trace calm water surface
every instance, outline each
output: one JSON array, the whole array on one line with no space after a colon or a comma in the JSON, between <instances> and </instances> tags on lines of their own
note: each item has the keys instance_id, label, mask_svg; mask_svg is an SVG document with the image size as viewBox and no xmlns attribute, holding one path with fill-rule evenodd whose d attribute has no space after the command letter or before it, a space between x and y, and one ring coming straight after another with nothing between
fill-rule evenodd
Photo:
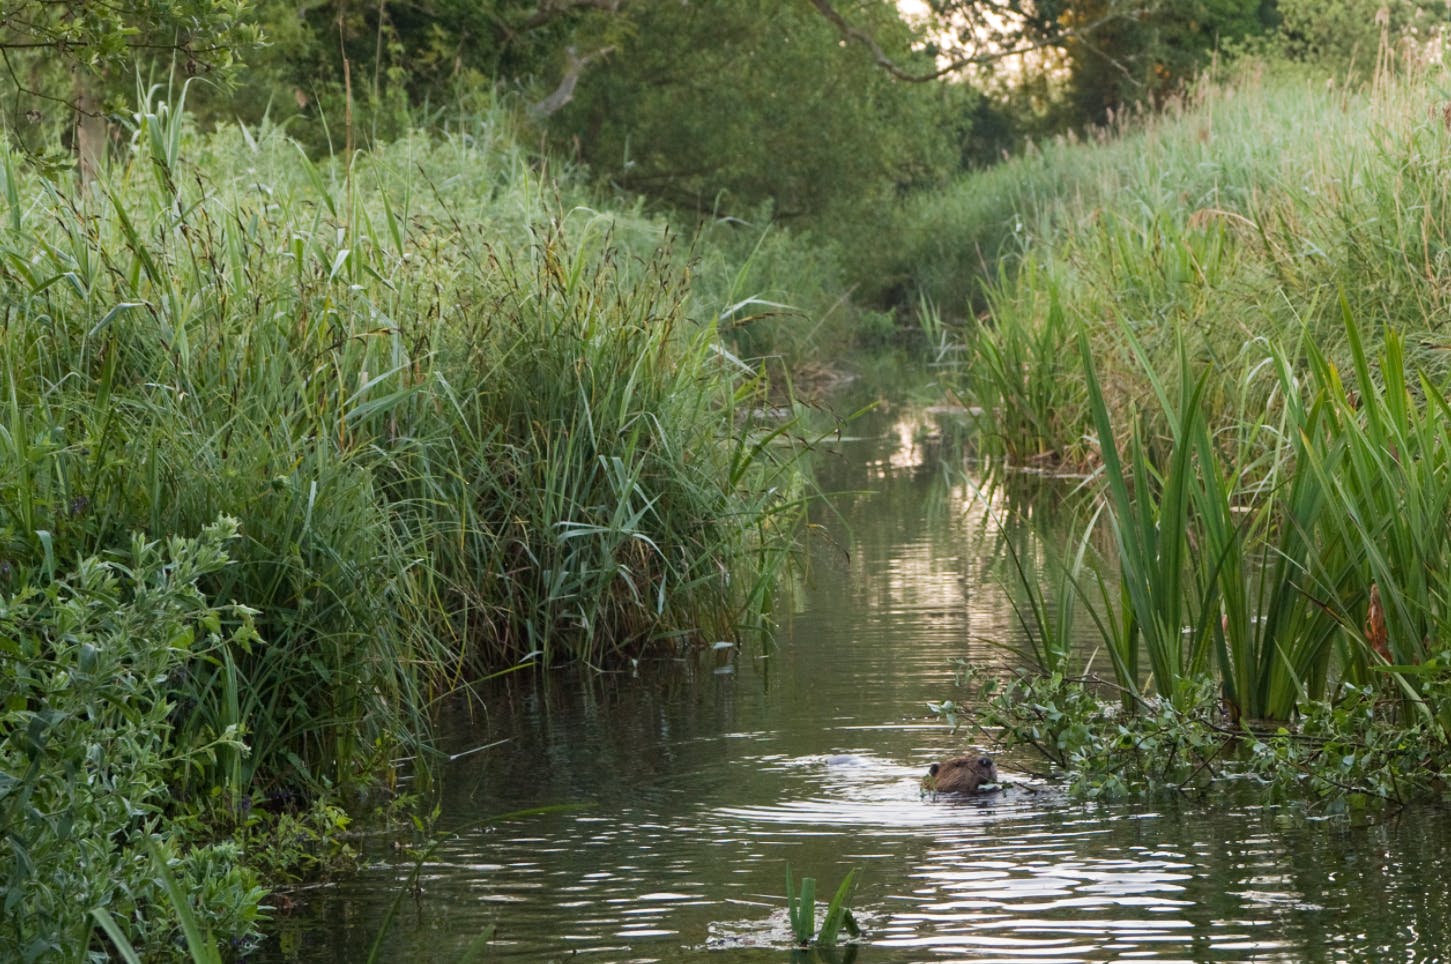
<instances>
[{"instance_id":1,"label":"calm water surface","mask_svg":"<svg viewBox=\"0 0 1451 964\"><path fill-rule=\"evenodd\" d=\"M926 715L926 702L953 695L953 660L1005 667L1014 658L997 644L1018 639L1011 607L992 571L996 540L971 486L942 471L925 412L899 409L860 420L821 466L841 519L827 521L780 649L692 665L669 664L598 678L508 679L486 693L486 711L459 709L448 719L448 745L458 752L489 745L444 767L441 830L451 834L423 865L417 892L405 887L414 864L379 840L361 873L299 894L302 909L280 920L263 957L284 961L363 961L396 894L407 891L383 940L382 960L789 961L782 898L785 868L817 877L828 893L850 868L862 869L855 901L866 943L833 959L868 961L1065 961L1130 959L1203 961L1433 960L1451 955L1451 821L1440 811L1414 812L1372 827L1290 820L1270 809L1184 804L1171 809L1073 804L1024 775L1034 760L1000 760L1013 788L992 798L962 802L923 800L917 784L929 762L966 745ZM497 814L571 805L502 822Z\"/></svg>"}]
</instances>

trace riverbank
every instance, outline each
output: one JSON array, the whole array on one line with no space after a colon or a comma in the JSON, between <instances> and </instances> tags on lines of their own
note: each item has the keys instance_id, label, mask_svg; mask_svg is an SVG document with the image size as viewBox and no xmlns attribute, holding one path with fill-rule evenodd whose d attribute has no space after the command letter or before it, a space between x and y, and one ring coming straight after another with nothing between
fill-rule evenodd
<instances>
[{"instance_id":1,"label":"riverbank","mask_svg":"<svg viewBox=\"0 0 1451 964\"><path fill-rule=\"evenodd\" d=\"M246 941L259 912L258 866L232 836L284 827L323 842L343 836L342 806L388 806L401 758L427 771L436 706L476 681L521 666L619 668L699 650L752 654L777 620L811 492L788 374L814 354L891 344L904 334L893 314L852 306L833 245L731 219L693 223L688 238L637 202L605 194L519 144L505 110L344 158L314 163L275 127L195 132L182 112L153 101L136 115L131 150L85 190L7 153L0 263L7 291L0 473L0 584L8 603L5 729L5 824L26 828L5 872L43 912L12 915L0 952L50 940L60 947L108 946L92 910L102 908L143 948L171 947L180 921L166 911L158 861L190 884L216 937ZM1246 75L1094 144L1058 143L905 206L905 222L883 230L889 260L911 255L923 333L945 382L932 391L981 413L980 452L1013 464L1096 469L1108 507L1088 509L1060 571L1022 568L1024 641L1050 677L1073 674L1074 638L1087 625L1113 669L1124 712L1214 714L1212 725L1340 721L1324 746L1356 756L1349 794L1439 783L1393 783L1405 755L1360 753L1344 736L1362 721L1387 738L1445 746L1451 719L1440 669L1451 634L1450 423L1439 341L1451 142L1423 77L1386 78L1362 90ZM1081 759L1112 760L1112 730L1082 740ZM124 761L94 750L123 729L136 743ZM130 786L129 807L103 806L95 786ZM1099 690L1065 707L1104 720ZM101 889L74 901L72 867ZM1113 525L1110 548L1089 541L1098 519ZM900 467L888 459L860 479L866 487ZM54 814L88 813L84 833Z\"/></svg>"},{"instance_id":2,"label":"riverbank","mask_svg":"<svg viewBox=\"0 0 1451 964\"><path fill-rule=\"evenodd\" d=\"M1014 741L1036 744L1087 793L1171 793L1223 781L1257 782L1276 796L1303 795L1333 809L1444 799L1451 716L1444 670L1451 631L1451 542L1445 522L1451 502L1451 387L1442 332L1451 285L1451 195L1443 174L1451 158L1439 65L1427 64L1349 86L1285 74L1240 72L1225 83L1206 82L1184 105L1104 143L1060 143L960 186L964 198L998 187L1019 200L1009 262L985 292L983 320L967 332L958 391L983 409L988 451L1010 464L1091 472L1102 497L1086 510L1056 572L1032 586L1023 615L1043 675L1008 691L982 719ZM1101 658L1088 680L1067 643L1076 621L1099 639ZM1106 519L1108 539L1091 535Z\"/></svg>"},{"instance_id":3,"label":"riverbank","mask_svg":"<svg viewBox=\"0 0 1451 964\"><path fill-rule=\"evenodd\" d=\"M430 766L431 705L451 690L510 666L614 665L652 653L681 653L726 639L750 647L770 629L777 583L792 554L807 482L773 400L762 366L739 348L765 303L783 304L770 273L817 257L770 230L707 225L691 243L641 211L589 208L590 193L514 142L503 109L449 135L416 135L374 151L315 165L277 128L194 131L181 111L155 101L137 115L133 149L93 185L54 181L13 153L3 156L5 324L0 549L7 635L26 642L7 657L3 731L31 736L5 745L4 823L20 835L3 871L23 896L0 935L0 957L49 940L72 950L105 944L90 911L107 909L145 956L169 944L177 921L152 905L163 891L144 838L157 836L218 939L246 939L261 895L245 867L284 864L285 858L194 847L238 832L263 841L278 820L328 838L342 831L335 806L385 799L399 758ZM97 765L138 790L134 809L96 808L83 834L48 817L91 797ZM92 727L120 712L147 751L102 765L91 759ZM95 675L99 651L111 675L145 690L61 692L59 679ZM174 592L187 605L160 628L144 601L151 590ZM105 625L79 638L58 603L82 604ZM73 901L72 873L100 888Z\"/></svg>"}]
</instances>

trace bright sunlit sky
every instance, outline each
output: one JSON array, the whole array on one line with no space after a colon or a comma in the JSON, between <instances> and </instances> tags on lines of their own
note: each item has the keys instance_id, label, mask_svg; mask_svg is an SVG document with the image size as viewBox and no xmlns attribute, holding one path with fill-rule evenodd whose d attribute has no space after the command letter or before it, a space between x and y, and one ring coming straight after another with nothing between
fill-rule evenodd
<instances>
[{"instance_id":1,"label":"bright sunlit sky","mask_svg":"<svg viewBox=\"0 0 1451 964\"><path fill-rule=\"evenodd\" d=\"M926 0L898 0L897 4L900 10L907 16L920 16L928 12L929 9Z\"/></svg>"},{"instance_id":2,"label":"bright sunlit sky","mask_svg":"<svg viewBox=\"0 0 1451 964\"><path fill-rule=\"evenodd\" d=\"M897 0L897 5L906 20L913 22L925 19L930 12L930 8L926 0Z\"/></svg>"},{"instance_id":3,"label":"bright sunlit sky","mask_svg":"<svg viewBox=\"0 0 1451 964\"><path fill-rule=\"evenodd\" d=\"M909 23L921 22L930 16L931 10L927 0L896 0L898 9ZM996 62L989 72L999 75L1018 75L1024 68L1025 59L1032 59L1016 56ZM950 30L944 29L941 34L943 41L943 50L950 50L954 47L955 41ZM942 63L951 58L944 57Z\"/></svg>"}]
</instances>

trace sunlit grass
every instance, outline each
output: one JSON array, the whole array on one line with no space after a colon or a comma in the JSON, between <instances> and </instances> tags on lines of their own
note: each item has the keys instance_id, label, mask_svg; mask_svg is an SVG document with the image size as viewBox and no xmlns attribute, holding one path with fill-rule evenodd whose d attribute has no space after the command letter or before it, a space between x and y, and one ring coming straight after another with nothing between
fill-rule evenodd
<instances>
[{"instance_id":1,"label":"sunlit grass","mask_svg":"<svg viewBox=\"0 0 1451 964\"><path fill-rule=\"evenodd\" d=\"M964 182L910 220L931 250L915 260L932 305L965 321L962 392L984 408L984 451L1018 465L1048 463L1096 470L1115 544L1104 565L1117 578L1096 584L1080 572L1067 576L1110 656L1121 691L1132 697L1197 698L1198 680L1213 675L1230 719L1285 721L1346 685L1379 687L1406 718L1439 719L1445 652L1447 475L1445 314L1450 296L1451 142L1436 68L1407 69L1358 88L1284 75L1262 76L1242 69L1159 117L1133 119L1098 143L1055 142ZM1041 614L1028 620L1046 642L1054 633Z\"/></svg>"},{"instance_id":2,"label":"sunlit grass","mask_svg":"<svg viewBox=\"0 0 1451 964\"><path fill-rule=\"evenodd\" d=\"M917 284L970 348L962 385L994 421L993 445L1015 462L1049 454L1074 464L1092 455L1081 443L1093 420L1065 345L1088 336L1116 425L1151 399L1153 390L1126 337L1130 333L1158 372L1173 370L1180 347L1213 372L1203 388L1207 417L1216 434L1233 431L1242 418L1281 403L1271 347L1310 340L1334 363L1348 369L1352 355L1339 315L1343 296L1373 351L1387 329L1404 332L1408 361L1438 379L1449 370L1439 322L1451 305L1450 189L1441 173L1451 161L1451 133L1439 109L1445 82L1431 67L1409 69L1358 88L1281 73L1260 75L1242 65L1226 79L1204 81L1194 95L1159 117L1129 119L1102 141L1057 140L963 181L904 215L904 230L921 240L899 250L918 273ZM1268 456L1264 449L1239 453L1250 461Z\"/></svg>"}]
</instances>

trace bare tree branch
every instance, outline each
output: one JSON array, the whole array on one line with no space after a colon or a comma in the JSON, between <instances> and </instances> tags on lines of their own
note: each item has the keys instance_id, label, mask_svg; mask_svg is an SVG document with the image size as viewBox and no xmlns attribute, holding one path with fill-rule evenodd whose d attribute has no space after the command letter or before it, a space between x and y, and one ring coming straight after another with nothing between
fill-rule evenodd
<instances>
[{"instance_id":1,"label":"bare tree branch","mask_svg":"<svg viewBox=\"0 0 1451 964\"><path fill-rule=\"evenodd\" d=\"M566 61L565 72L559 84L553 92L536 104L531 106L530 111L538 117L548 117L560 110L572 100L580 75L590 63L606 56L614 51L614 47L606 47L581 57L577 53L576 48L570 46L565 49Z\"/></svg>"}]
</instances>

